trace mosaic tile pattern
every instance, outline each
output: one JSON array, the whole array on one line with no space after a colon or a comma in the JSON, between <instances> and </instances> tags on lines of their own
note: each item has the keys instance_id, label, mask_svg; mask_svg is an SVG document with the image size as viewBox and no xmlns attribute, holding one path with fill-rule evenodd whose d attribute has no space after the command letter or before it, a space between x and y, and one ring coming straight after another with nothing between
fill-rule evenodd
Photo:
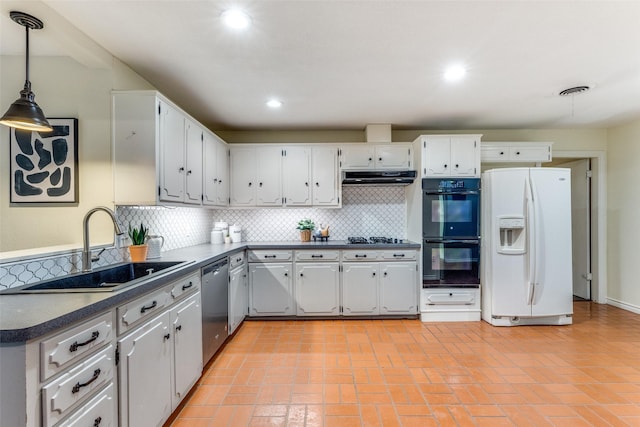
<instances>
[{"instance_id":1,"label":"mosaic tile pattern","mask_svg":"<svg viewBox=\"0 0 640 427\"><path fill-rule=\"evenodd\" d=\"M81 251L77 250L64 254L60 254L39 258L0 264L0 290L37 282L79 272L82 270ZM106 248L100 255L99 260L92 263L93 268L102 267L116 263L122 262L129 257L126 248L119 249L113 248ZM97 250L93 252L97 255Z\"/></svg>"},{"instance_id":2,"label":"mosaic tile pattern","mask_svg":"<svg viewBox=\"0 0 640 427\"><path fill-rule=\"evenodd\" d=\"M299 233L295 226L300 219L310 218L319 226L330 226L331 239L342 240L349 236L359 236L366 237L377 236L403 238L406 228L406 208L403 187L344 187L343 192L343 207L339 209L302 208L280 209L241 209L213 210L198 208L151 207L119 206L116 210L116 216L123 229L143 223L150 228L150 234L163 236L166 241L161 251L166 251L209 242L211 230L215 221L221 220L243 227L242 241L299 241ZM75 250L68 253L0 264L0 289L41 281L81 271L81 250ZM128 239L124 238L120 248L107 248L101 255L99 261L92 263L95 268L129 260L127 248Z\"/></svg>"},{"instance_id":3,"label":"mosaic tile pattern","mask_svg":"<svg viewBox=\"0 0 640 427\"><path fill-rule=\"evenodd\" d=\"M317 226L330 226L331 239L342 240L349 236L361 236L365 237L378 236L404 238L406 227L406 208L403 187L344 187L343 192L343 207L338 209L303 208L278 209L234 209L213 211L213 221L223 220L231 224L238 224L243 228L242 241L270 241L277 240L284 241L299 240L299 231L294 228L300 219L311 218Z\"/></svg>"},{"instance_id":4,"label":"mosaic tile pattern","mask_svg":"<svg viewBox=\"0 0 640 427\"><path fill-rule=\"evenodd\" d=\"M116 210L118 220L125 230L130 223L132 227L138 226L141 222L148 226L150 235L160 235L164 237L164 244L162 252L209 242L210 234L212 227L212 214L211 210L199 208L187 208L136 206L118 206Z\"/></svg>"}]
</instances>

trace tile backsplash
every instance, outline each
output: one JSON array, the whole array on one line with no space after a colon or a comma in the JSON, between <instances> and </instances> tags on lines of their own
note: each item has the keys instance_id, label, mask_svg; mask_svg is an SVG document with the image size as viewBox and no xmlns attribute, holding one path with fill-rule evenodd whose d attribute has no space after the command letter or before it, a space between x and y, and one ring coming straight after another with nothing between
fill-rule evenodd
<instances>
[{"instance_id":1,"label":"tile backsplash","mask_svg":"<svg viewBox=\"0 0 640 427\"><path fill-rule=\"evenodd\" d=\"M163 251L201 244L209 242L211 230L215 221L223 220L231 225L236 224L242 226L242 241L299 241L299 233L295 226L300 219L310 218L319 226L329 226L331 239L342 240L349 236L371 237L376 236L404 238L406 227L406 207L403 187L343 187L343 205L341 209L299 208L253 209L215 209L191 208L119 206L116 210L117 220L125 230L129 224L136 226L143 222L150 230L150 234L163 236L165 240ZM81 271L81 250L60 253L0 264L0 289L18 286ZM127 249L107 248L93 267L103 266L129 259Z\"/></svg>"}]
</instances>

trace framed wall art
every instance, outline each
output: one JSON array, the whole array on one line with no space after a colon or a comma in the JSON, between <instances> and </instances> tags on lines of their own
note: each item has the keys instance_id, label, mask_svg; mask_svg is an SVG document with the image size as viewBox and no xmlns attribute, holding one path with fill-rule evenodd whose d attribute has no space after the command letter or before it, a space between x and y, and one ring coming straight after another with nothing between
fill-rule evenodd
<instances>
[{"instance_id":1,"label":"framed wall art","mask_svg":"<svg viewBox=\"0 0 640 427\"><path fill-rule=\"evenodd\" d=\"M10 202L22 204L27 203L45 203L49 204L64 203L78 203L78 119L72 118L53 118L48 120L53 127L52 131L46 132L28 131L14 128L10 128L10 169L11 177Z\"/></svg>"}]
</instances>

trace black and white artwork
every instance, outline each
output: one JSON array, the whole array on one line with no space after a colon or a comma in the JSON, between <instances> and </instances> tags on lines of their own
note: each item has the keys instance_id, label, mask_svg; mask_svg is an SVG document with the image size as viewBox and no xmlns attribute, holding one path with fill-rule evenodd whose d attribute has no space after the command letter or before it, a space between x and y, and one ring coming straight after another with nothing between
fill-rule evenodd
<instances>
[{"instance_id":1,"label":"black and white artwork","mask_svg":"<svg viewBox=\"0 0 640 427\"><path fill-rule=\"evenodd\" d=\"M11 184L11 203L78 203L78 162L77 151L78 145L77 136L78 120L74 118L64 118L60 119L48 119L54 130L46 132L29 131L11 128L10 132Z\"/></svg>"}]
</instances>

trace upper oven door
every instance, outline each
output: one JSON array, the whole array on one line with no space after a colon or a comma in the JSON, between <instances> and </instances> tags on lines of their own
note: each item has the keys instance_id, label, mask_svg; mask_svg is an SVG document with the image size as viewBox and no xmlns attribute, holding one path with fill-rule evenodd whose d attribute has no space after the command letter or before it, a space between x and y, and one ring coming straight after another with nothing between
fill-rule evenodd
<instances>
[{"instance_id":1,"label":"upper oven door","mask_svg":"<svg viewBox=\"0 0 640 427\"><path fill-rule=\"evenodd\" d=\"M423 237L445 239L449 238L468 239L474 239L480 237L480 183L479 179L423 179Z\"/></svg>"}]
</instances>

